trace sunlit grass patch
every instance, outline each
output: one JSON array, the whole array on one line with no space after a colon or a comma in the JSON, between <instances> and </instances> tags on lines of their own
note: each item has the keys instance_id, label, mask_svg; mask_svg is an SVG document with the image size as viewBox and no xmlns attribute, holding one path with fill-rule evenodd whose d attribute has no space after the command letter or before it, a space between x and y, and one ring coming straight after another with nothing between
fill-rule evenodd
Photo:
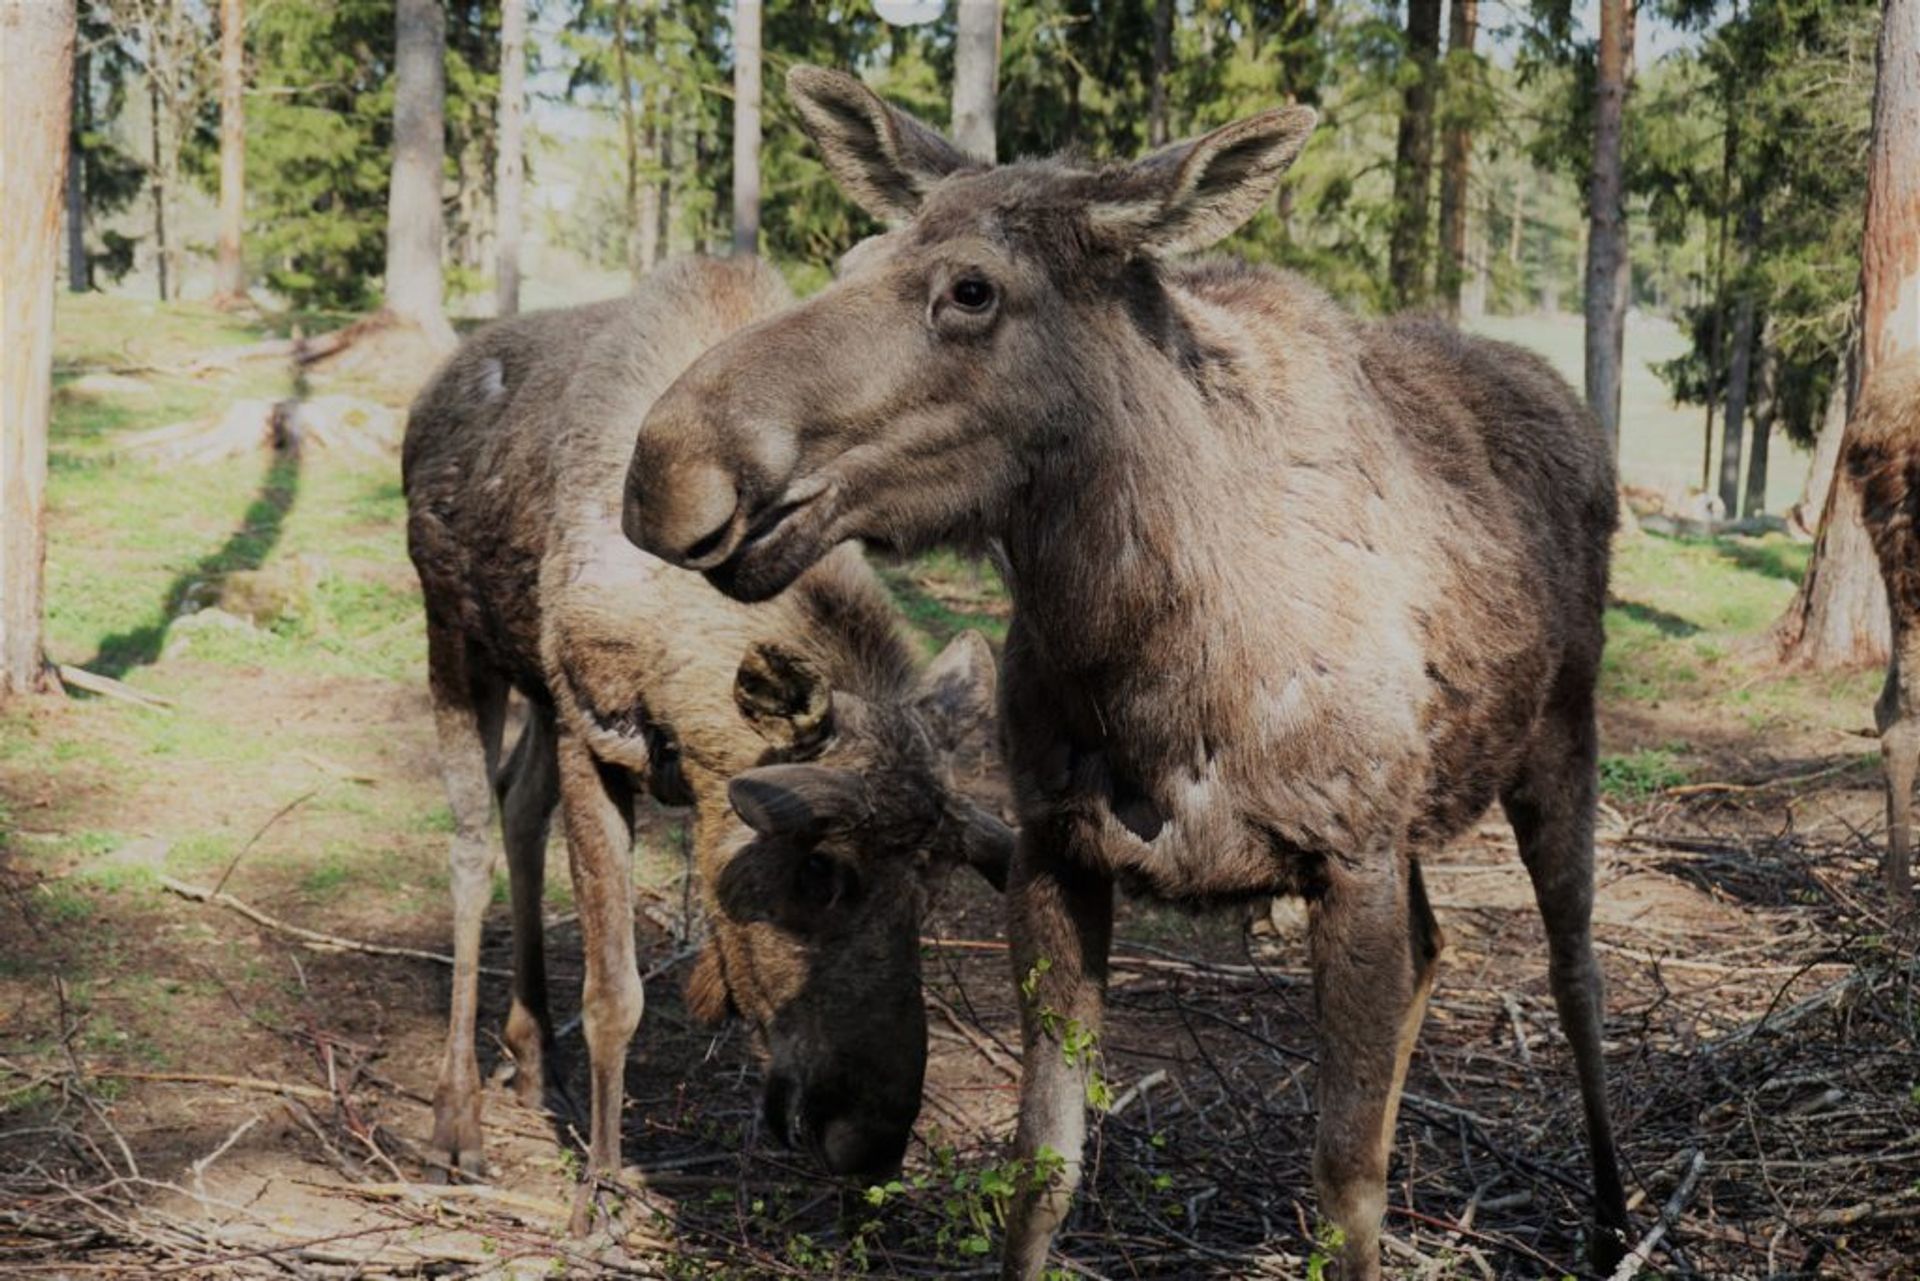
<instances>
[{"instance_id":1,"label":"sunlit grass patch","mask_svg":"<svg viewBox=\"0 0 1920 1281\"><path fill-rule=\"evenodd\" d=\"M1690 777L1676 749L1665 747L1640 750L1622 755L1603 756L1599 763L1600 786L1603 793L1616 799L1642 800L1671 788L1684 785Z\"/></svg>"}]
</instances>

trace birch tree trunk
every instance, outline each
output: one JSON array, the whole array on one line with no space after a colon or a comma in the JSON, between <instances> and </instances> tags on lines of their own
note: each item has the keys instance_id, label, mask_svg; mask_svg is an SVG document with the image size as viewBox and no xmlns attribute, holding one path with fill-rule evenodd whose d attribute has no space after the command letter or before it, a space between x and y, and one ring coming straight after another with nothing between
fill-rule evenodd
<instances>
[{"instance_id":1,"label":"birch tree trunk","mask_svg":"<svg viewBox=\"0 0 1920 1281\"><path fill-rule=\"evenodd\" d=\"M1600 36L1595 92L1595 127L1589 191L1589 220L1585 290L1585 387L1588 401L1618 456L1624 331L1630 277L1624 207L1622 139L1632 41L1634 12L1630 0L1600 0Z\"/></svg>"},{"instance_id":2,"label":"birch tree trunk","mask_svg":"<svg viewBox=\"0 0 1920 1281\"><path fill-rule=\"evenodd\" d=\"M761 109L761 0L734 0L733 213L733 251L737 254L756 254L759 248Z\"/></svg>"},{"instance_id":3,"label":"birch tree trunk","mask_svg":"<svg viewBox=\"0 0 1920 1281\"><path fill-rule=\"evenodd\" d=\"M1883 9L1862 248L1860 386L1864 399L1879 370L1920 350L1920 0L1888 0ZM1775 630L1783 661L1820 668L1886 662L1891 644L1887 591L1862 520L1860 491L1851 483L1832 483L1809 569L1795 598ZM1840 452L1845 458L1858 423L1850 422Z\"/></svg>"},{"instance_id":4,"label":"birch tree trunk","mask_svg":"<svg viewBox=\"0 0 1920 1281\"><path fill-rule=\"evenodd\" d=\"M519 312L523 223L525 85L527 12L525 0L501 0L501 82L498 115L498 146L495 191L497 233L496 314L504 317Z\"/></svg>"},{"instance_id":5,"label":"birch tree trunk","mask_svg":"<svg viewBox=\"0 0 1920 1281\"><path fill-rule=\"evenodd\" d=\"M394 320L419 329L435 346L452 347L455 338L444 314L442 264L444 234L442 194L445 153L444 124L445 84L445 12L439 0L398 0L396 7L396 79L394 113L394 151L389 201L386 258L386 311Z\"/></svg>"},{"instance_id":6,"label":"birch tree trunk","mask_svg":"<svg viewBox=\"0 0 1920 1281\"><path fill-rule=\"evenodd\" d=\"M244 92L245 88L244 41L244 0L220 0L220 179L215 298L217 305L234 306L247 301L247 285L243 254L245 160Z\"/></svg>"},{"instance_id":7,"label":"birch tree trunk","mask_svg":"<svg viewBox=\"0 0 1920 1281\"><path fill-rule=\"evenodd\" d=\"M1000 0L958 0L952 111L952 139L963 152L989 163L996 161L995 113L996 109L1001 18Z\"/></svg>"},{"instance_id":8,"label":"birch tree trunk","mask_svg":"<svg viewBox=\"0 0 1920 1281\"><path fill-rule=\"evenodd\" d=\"M0 293L0 531L0 697L51 689L43 646L45 503L55 290L71 125L72 64L76 21L74 0L0 0L0 46L6 53L0 72Z\"/></svg>"}]
</instances>

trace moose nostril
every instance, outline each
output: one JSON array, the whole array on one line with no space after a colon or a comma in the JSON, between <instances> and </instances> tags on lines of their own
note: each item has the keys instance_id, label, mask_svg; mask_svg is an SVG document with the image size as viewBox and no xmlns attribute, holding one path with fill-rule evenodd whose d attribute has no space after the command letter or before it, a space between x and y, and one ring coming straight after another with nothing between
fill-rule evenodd
<instances>
[{"instance_id":1,"label":"moose nostril","mask_svg":"<svg viewBox=\"0 0 1920 1281\"><path fill-rule=\"evenodd\" d=\"M685 549L682 557L688 562L699 562L721 548L729 536L734 522L731 512L722 523L708 534L699 539Z\"/></svg>"}]
</instances>

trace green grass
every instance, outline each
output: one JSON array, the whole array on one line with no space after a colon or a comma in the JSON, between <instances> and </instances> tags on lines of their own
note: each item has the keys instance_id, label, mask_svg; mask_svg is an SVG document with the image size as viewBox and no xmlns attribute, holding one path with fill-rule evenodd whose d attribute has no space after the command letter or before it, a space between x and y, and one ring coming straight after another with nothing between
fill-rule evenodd
<instances>
[{"instance_id":1,"label":"green grass","mask_svg":"<svg viewBox=\"0 0 1920 1281\"><path fill-rule=\"evenodd\" d=\"M1680 760L1684 747L1643 749L1626 754L1603 756L1599 764L1600 791L1612 798L1631 801L1643 800L1667 789L1682 785L1688 781L1689 773Z\"/></svg>"}]
</instances>

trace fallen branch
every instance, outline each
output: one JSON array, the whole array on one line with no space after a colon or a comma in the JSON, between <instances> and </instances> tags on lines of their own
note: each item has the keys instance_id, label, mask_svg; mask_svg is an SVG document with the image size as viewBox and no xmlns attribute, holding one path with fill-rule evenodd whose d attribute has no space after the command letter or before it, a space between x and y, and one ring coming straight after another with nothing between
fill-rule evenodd
<instances>
[{"instance_id":1,"label":"fallen branch","mask_svg":"<svg viewBox=\"0 0 1920 1281\"><path fill-rule=\"evenodd\" d=\"M59 664L56 669L61 682L70 688L97 695L156 708L172 708L178 705L173 700L143 691L114 678L92 672L71 665Z\"/></svg>"},{"instance_id":2,"label":"fallen branch","mask_svg":"<svg viewBox=\"0 0 1920 1281\"><path fill-rule=\"evenodd\" d=\"M450 956L414 948L361 941L310 929L285 922L229 894L179 881L164 875L158 879L163 888L190 900L226 907L264 927L290 936L319 951L344 951L428 961L451 967L454 961ZM481 966L480 973L498 977L510 977L510 971Z\"/></svg>"},{"instance_id":3,"label":"fallen branch","mask_svg":"<svg viewBox=\"0 0 1920 1281\"><path fill-rule=\"evenodd\" d=\"M1678 1219L1691 1199L1706 1166L1706 1158L1702 1151L1694 1149L1684 1174L1665 1204L1656 1223L1625 1257L1611 1275L1610 1281L1631 1281L1650 1260L1651 1253Z\"/></svg>"}]
</instances>

